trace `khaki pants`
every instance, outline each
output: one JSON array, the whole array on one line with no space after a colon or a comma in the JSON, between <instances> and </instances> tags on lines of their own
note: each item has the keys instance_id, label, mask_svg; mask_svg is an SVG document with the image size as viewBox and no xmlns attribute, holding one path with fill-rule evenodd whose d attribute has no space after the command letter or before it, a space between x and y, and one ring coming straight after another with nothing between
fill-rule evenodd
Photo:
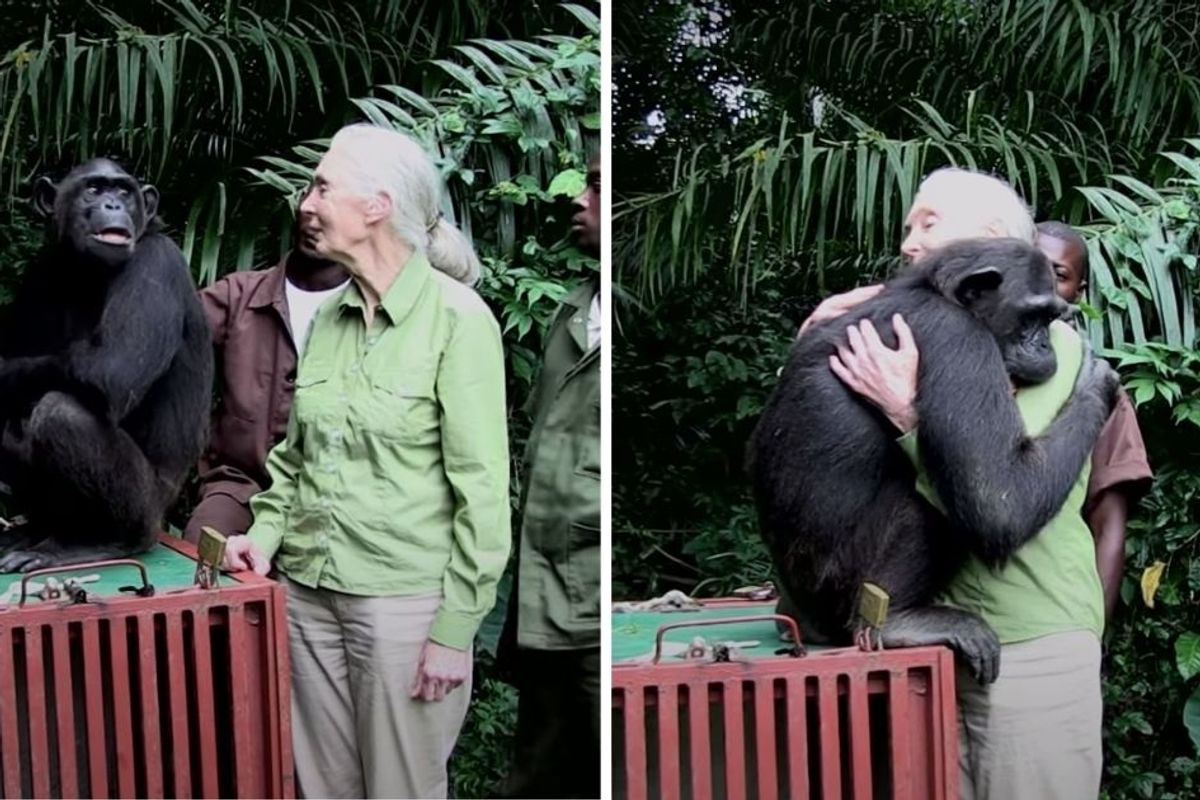
<instances>
[{"instance_id":1,"label":"khaki pants","mask_svg":"<svg viewBox=\"0 0 1200 800\"><path fill-rule=\"evenodd\" d=\"M423 646L441 600L440 595L373 597L360 597L324 590L314 590L283 578L287 586L293 703L293 742L299 792L303 797L442 798L448 796L447 762L463 724L471 694L470 678L438 703L409 698Z\"/></svg>"},{"instance_id":2,"label":"khaki pants","mask_svg":"<svg viewBox=\"0 0 1200 800\"><path fill-rule=\"evenodd\" d=\"M1102 704L1100 683L1101 651L1099 639L1091 631L1073 631L1002 646L999 679L989 687L980 687L961 666L957 675L960 731L960 762L963 800L1094 800L1098 797L1102 771Z\"/></svg>"}]
</instances>

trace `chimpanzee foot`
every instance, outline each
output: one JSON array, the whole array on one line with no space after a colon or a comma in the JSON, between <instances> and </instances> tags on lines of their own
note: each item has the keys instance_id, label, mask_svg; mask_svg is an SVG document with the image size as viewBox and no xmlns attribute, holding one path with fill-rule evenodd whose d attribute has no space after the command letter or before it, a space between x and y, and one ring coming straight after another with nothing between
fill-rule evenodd
<instances>
[{"instance_id":1,"label":"chimpanzee foot","mask_svg":"<svg viewBox=\"0 0 1200 800\"><path fill-rule=\"evenodd\" d=\"M0 560L0 573L28 572L53 565L48 556L33 549L14 549L8 551Z\"/></svg>"},{"instance_id":2,"label":"chimpanzee foot","mask_svg":"<svg viewBox=\"0 0 1200 800\"><path fill-rule=\"evenodd\" d=\"M51 538L44 538L39 542L30 546L5 552L0 559L0 573L27 572L48 567L127 557L144 549L121 543L98 545L63 545Z\"/></svg>"},{"instance_id":3,"label":"chimpanzee foot","mask_svg":"<svg viewBox=\"0 0 1200 800\"><path fill-rule=\"evenodd\" d=\"M925 608L911 609L893 613L882 628L882 640L885 647L906 647L942 644L951 647L965 663L974 678L982 685L990 684L998 678L1000 657L1000 643L995 633L982 618L969 612L942 606L933 606Z\"/></svg>"}]
</instances>

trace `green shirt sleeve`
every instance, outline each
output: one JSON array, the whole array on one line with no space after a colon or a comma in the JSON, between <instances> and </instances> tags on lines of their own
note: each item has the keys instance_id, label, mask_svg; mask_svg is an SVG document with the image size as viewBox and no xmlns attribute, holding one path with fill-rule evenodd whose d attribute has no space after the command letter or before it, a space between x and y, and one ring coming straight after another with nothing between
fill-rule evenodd
<instances>
[{"instance_id":1,"label":"green shirt sleeve","mask_svg":"<svg viewBox=\"0 0 1200 800\"><path fill-rule=\"evenodd\" d=\"M249 503L254 522L246 533L268 559L273 558L280 546L284 534L287 511L291 506L296 490L296 481L302 465L302 453L299 426L293 413L289 420L285 439L271 450L267 457L266 468L271 482L267 489L253 496Z\"/></svg>"},{"instance_id":2,"label":"green shirt sleeve","mask_svg":"<svg viewBox=\"0 0 1200 800\"><path fill-rule=\"evenodd\" d=\"M440 364L437 377L443 464L454 497L453 536L449 561L443 576L443 601L431 627L430 638L447 647L468 649L482 620L494 605L497 584L506 566L511 545L508 455L504 360L499 327L488 309L471 310L459 315Z\"/></svg>"}]
</instances>

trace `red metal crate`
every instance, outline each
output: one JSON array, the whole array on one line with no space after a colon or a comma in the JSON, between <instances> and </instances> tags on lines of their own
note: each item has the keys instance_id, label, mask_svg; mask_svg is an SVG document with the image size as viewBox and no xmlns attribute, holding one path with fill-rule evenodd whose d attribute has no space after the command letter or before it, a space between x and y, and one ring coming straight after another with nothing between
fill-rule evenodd
<instances>
[{"instance_id":1,"label":"red metal crate","mask_svg":"<svg viewBox=\"0 0 1200 800\"><path fill-rule=\"evenodd\" d=\"M667 659L654 664L613 665L613 795L622 800L740 798L819 798L831 800L893 797L899 800L954 800L959 794L958 756L953 654L945 648L914 648L865 653L853 648L815 650L800 658L770 655L723 663ZM770 614L772 604L737 602L706 603L707 608L741 608L747 613ZM760 638L774 637L774 624L768 620L759 627ZM674 622L697 618L695 613L672 615ZM713 625L701 630L719 636L720 628ZM768 648L783 646L776 637Z\"/></svg>"},{"instance_id":2,"label":"red metal crate","mask_svg":"<svg viewBox=\"0 0 1200 800\"><path fill-rule=\"evenodd\" d=\"M286 636L286 595L282 585L248 573L209 591L189 586L156 586L155 596L104 596L82 605L65 605L52 601L0 610L0 772L3 797L294 797L290 728L290 678ZM161 546L192 559L196 550L184 541L163 536ZM136 572L130 569L128 583L135 583Z\"/></svg>"}]
</instances>

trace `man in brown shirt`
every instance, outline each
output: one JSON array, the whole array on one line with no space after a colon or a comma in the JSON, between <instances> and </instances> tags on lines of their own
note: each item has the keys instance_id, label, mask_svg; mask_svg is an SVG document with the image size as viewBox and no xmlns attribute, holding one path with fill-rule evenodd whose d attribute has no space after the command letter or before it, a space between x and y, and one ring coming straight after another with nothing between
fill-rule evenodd
<instances>
[{"instance_id":1,"label":"man in brown shirt","mask_svg":"<svg viewBox=\"0 0 1200 800\"><path fill-rule=\"evenodd\" d=\"M1104 591L1106 618L1111 618L1118 597L1124 562L1126 525L1129 507L1140 499L1149 488L1153 476L1134 409L1126 392L1121 389L1116 407L1100 433L1093 452L1092 467L1084 509L1084 517L1095 539L1097 565ZM1055 272L1057 294L1073 305L1079 301L1087 284L1088 268L1086 244L1074 229L1062 222L1049 221L1038 224L1035 244L1050 260Z\"/></svg>"},{"instance_id":2,"label":"man in brown shirt","mask_svg":"<svg viewBox=\"0 0 1200 800\"><path fill-rule=\"evenodd\" d=\"M251 523L249 498L266 488L269 482L265 466L268 451L284 437L292 404L298 358L313 310L324 298L344 286L349 277L342 266L306 253L302 238L298 247L272 268L232 273L199 293L211 328L216 358L216 387L218 398L212 415L210 444L199 465L200 496L185 529L185 539L196 542L202 526L210 526L227 535L243 534ZM294 312L301 308L309 311L301 321Z\"/></svg>"}]
</instances>

